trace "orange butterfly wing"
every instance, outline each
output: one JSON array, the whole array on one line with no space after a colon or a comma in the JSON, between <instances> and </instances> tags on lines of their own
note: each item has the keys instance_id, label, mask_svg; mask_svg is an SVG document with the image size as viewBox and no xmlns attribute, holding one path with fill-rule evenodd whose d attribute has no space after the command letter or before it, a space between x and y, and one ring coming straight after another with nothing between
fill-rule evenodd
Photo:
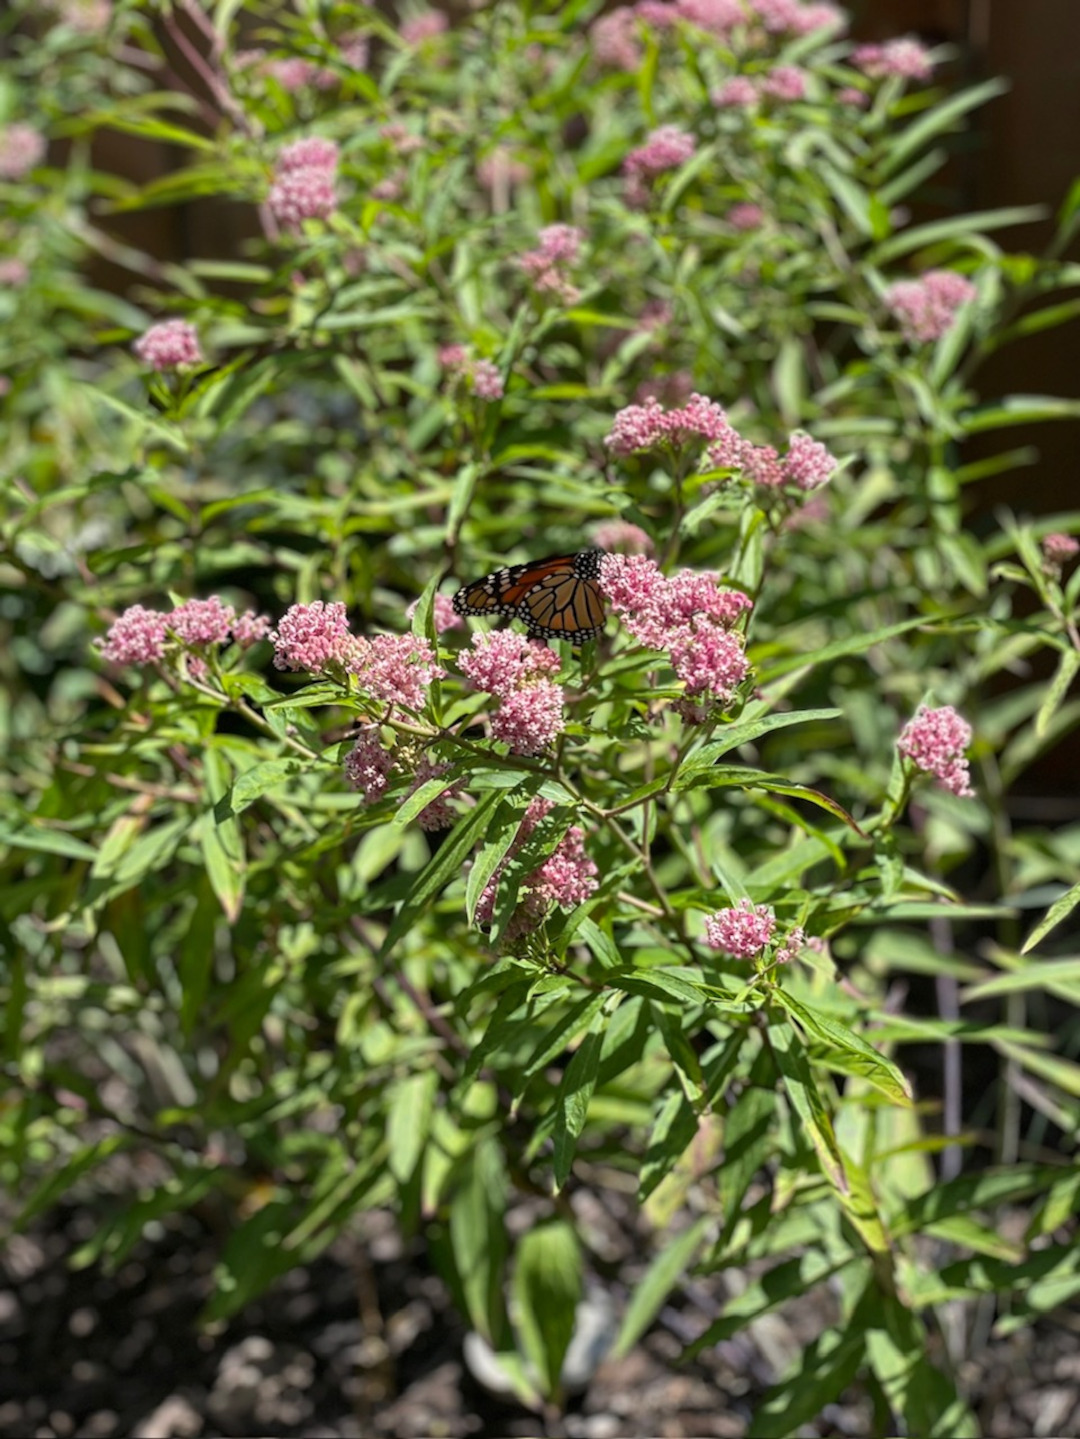
<instances>
[{"instance_id":1,"label":"orange butterfly wing","mask_svg":"<svg viewBox=\"0 0 1080 1439\"><path fill-rule=\"evenodd\" d=\"M599 574L600 551L590 550L575 554L555 556L499 570L459 590L453 600L455 612L462 615L505 615L521 619L533 638L564 639L576 645L600 632L604 622L604 598L595 582Z\"/></svg>"}]
</instances>

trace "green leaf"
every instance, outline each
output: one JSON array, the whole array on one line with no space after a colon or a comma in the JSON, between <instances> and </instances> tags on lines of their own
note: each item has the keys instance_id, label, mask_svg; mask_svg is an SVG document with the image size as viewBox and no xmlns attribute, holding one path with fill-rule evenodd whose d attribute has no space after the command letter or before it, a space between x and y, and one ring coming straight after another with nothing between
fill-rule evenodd
<instances>
[{"instance_id":1,"label":"green leaf","mask_svg":"<svg viewBox=\"0 0 1080 1439\"><path fill-rule=\"evenodd\" d=\"M836 1139L831 1118L812 1075L803 1043L790 1023L771 1024L768 1031L772 1050L783 1081L784 1091L816 1151L825 1174L840 1193L847 1194L849 1189L843 1158Z\"/></svg>"},{"instance_id":2,"label":"green leaf","mask_svg":"<svg viewBox=\"0 0 1080 1439\"><path fill-rule=\"evenodd\" d=\"M614 1345L612 1357L616 1359L624 1358L647 1330L672 1290L684 1276L702 1245L712 1222L708 1216L703 1216L660 1249L644 1275L636 1284Z\"/></svg>"},{"instance_id":3,"label":"green leaf","mask_svg":"<svg viewBox=\"0 0 1080 1439\"><path fill-rule=\"evenodd\" d=\"M817 165L818 173L844 212L863 236L870 237L875 233L870 212L870 197L851 177L842 173L827 161L819 159Z\"/></svg>"},{"instance_id":4,"label":"green leaf","mask_svg":"<svg viewBox=\"0 0 1080 1439\"><path fill-rule=\"evenodd\" d=\"M943 618L931 621L925 617L918 616L865 633L857 633L832 643L818 650L789 656L772 664L759 667L759 682L763 686L776 679L805 667L814 667L840 657L864 652L877 644L921 626L944 623ZM753 662L753 649L750 656Z\"/></svg>"},{"instance_id":5,"label":"green leaf","mask_svg":"<svg viewBox=\"0 0 1080 1439\"><path fill-rule=\"evenodd\" d=\"M980 235L982 231L1032 223L1047 218L1044 205L1004 207L986 211L968 213L908 228L876 247L870 258L872 264L882 266L914 251L952 239L963 240Z\"/></svg>"},{"instance_id":6,"label":"green leaf","mask_svg":"<svg viewBox=\"0 0 1080 1439\"><path fill-rule=\"evenodd\" d=\"M390 1088L387 1120L388 1168L401 1185L407 1183L412 1176L426 1145L439 1086L438 1070L430 1068L397 1080Z\"/></svg>"},{"instance_id":7,"label":"green leaf","mask_svg":"<svg viewBox=\"0 0 1080 1439\"><path fill-rule=\"evenodd\" d=\"M827 1405L836 1401L853 1382L863 1362L866 1342L865 1333L830 1330L811 1343L800 1355L792 1375L771 1389L750 1420L748 1431L756 1439L789 1439L818 1416Z\"/></svg>"},{"instance_id":8,"label":"green leaf","mask_svg":"<svg viewBox=\"0 0 1080 1439\"><path fill-rule=\"evenodd\" d=\"M775 1265L765 1273L750 1280L737 1296L727 1301L720 1317L712 1322L704 1332L691 1343L683 1356L684 1360L692 1360L701 1352L731 1337L753 1320L790 1299L803 1296L815 1286L844 1268L850 1259L838 1262L819 1250L811 1250L799 1256Z\"/></svg>"},{"instance_id":9,"label":"green leaf","mask_svg":"<svg viewBox=\"0 0 1080 1439\"><path fill-rule=\"evenodd\" d=\"M774 990L774 999L793 1016L807 1035L818 1039L829 1047L845 1052L851 1057L856 1071L879 1090L898 1103L907 1105L912 1102L910 1085L898 1068L890 1061L886 1059L855 1031L834 1021L810 1006L802 1003L784 989Z\"/></svg>"},{"instance_id":10,"label":"green leaf","mask_svg":"<svg viewBox=\"0 0 1080 1439\"><path fill-rule=\"evenodd\" d=\"M888 146L884 149L881 165L883 174L892 174L911 156L926 146L929 141L950 130L963 115L1010 89L1010 82L1002 78L994 78L961 91L936 103L897 134L891 134ZM966 216L966 220L975 228L975 216Z\"/></svg>"},{"instance_id":11,"label":"green leaf","mask_svg":"<svg viewBox=\"0 0 1080 1439\"><path fill-rule=\"evenodd\" d=\"M521 1090L527 1082L567 1048L580 1033L590 1025L597 1014L610 1000L604 992L590 995L576 1004L564 1013L535 1049L526 1064L521 1075Z\"/></svg>"},{"instance_id":12,"label":"green leaf","mask_svg":"<svg viewBox=\"0 0 1080 1439\"><path fill-rule=\"evenodd\" d=\"M1051 905L1046 914L1029 936L1021 950L1021 954L1027 954L1080 903L1080 881L1063 894Z\"/></svg>"},{"instance_id":13,"label":"green leaf","mask_svg":"<svg viewBox=\"0 0 1080 1439\"><path fill-rule=\"evenodd\" d=\"M764 734L798 724L829 721L843 716L840 709L817 709L772 714L722 727L717 738L696 751L684 762L679 771L679 777L698 770L711 767L719 758L741 745L755 741Z\"/></svg>"},{"instance_id":14,"label":"green leaf","mask_svg":"<svg viewBox=\"0 0 1080 1439\"><path fill-rule=\"evenodd\" d=\"M452 1252L464 1302L472 1323L485 1339L496 1348L506 1327L505 1307L503 1299L503 1271L507 1250L505 1215L508 1186L502 1154L498 1143L493 1137L484 1137L464 1159L464 1178L451 1203L449 1227Z\"/></svg>"},{"instance_id":15,"label":"green leaf","mask_svg":"<svg viewBox=\"0 0 1080 1439\"><path fill-rule=\"evenodd\" d=\"M573 1227L563 1219L555 1218L529 1228L518 1244L513 1279L513 1292L516 1303L516 1320L524 1352L540 1376L542 1391L547 1398L554 1399L560 1392L560 1381L563 1363L573 1333L577 1306L582 1295L582 1255Z\"/></svg>"},{"instance_id":16,"label":"green leaf","mask_svg":"<svg viewBox=\"0 0 1080 1439\"><path fill-rule=\"evenodd\" d=\"M466 880L465 910L469 925L474 924L476 908L487 884L505 858L519 830L528 795L506 797L498 806L487 829L487 835L473 862Z\"/></svg>"},{"instance_id":17,"label":"green leaf","mask_svg":"<svg viewBox=\"0 0 1080 1439\"><path fill-rule=\"evenodd\" d=\"M61 857L93 862L96 858L98 851L87 843L61 831L52 831L28 822L22 825L0 824L0 844L19 849L45 853Z\"/></svg>"},{"instance_id":18,"label":"green leaf","mask_svg":"<svg viewBox=\"0 0 1080 1439\"><path fill-rule=\"evenodd\" d=\"M717 1174L725 1234L729 1236L739 1215L744 1198L754 1177L774 1153L777 1146L773 1131L777 1102L774 1091L752 1083L747 1085L725 1117L724 1130L724 1161Z\"/></svg>"},{"instance_id":19,"label":"green leaf","mask_svg":"<svg viewBox=\"0 0 1080 1439\"><path fill-rule=\"evenodd\" d=\"M555 1191L560 1190L569 1176L577 1140L585 1126L589 1105L596 1083L602 1044L602 1023L604 1016L599 1014L566 1068L555 1100L556 1118L555 1122L553 1168Z\"/></svg>"},{"instance_id":20,"label":"green leaf","mask_svg":"<svg viewBox=\"0 0 1080 1439\"><path fill-rule=\"evenodd\" d=\"M422 913L451 878L459 875L477 837L486 830L491 817L503 798L501 791L493 790L483 796L473 810L463 817L448 835L414 882L405 900L390 926L380 949L380 958L385 958L396 944L416 923Z\"/></svg>"},{"instance_id":21,"label":"green leaf","mask_svg":"<svg viewBox=\"0 0 1080 1439\"><path fill-rule=\"evenodd\" d=\"M274 758L256 764L239 775L231 787L215 806L214 812L217 822L223 822L233 815L238 815L264 794L286 782L308 768L299 761L285 758Z\"/></svg>"},{"instance_id":22,"label":"green leaf","mask_svg":"<svg viewBox=\"0 0 1080 1439\"><path fill-rule=\"evenodd\" d=\"M973 984L963 991L962 1002L966 1003L1003 994L1045 990L1059 993L1074 1003L1080 1004L1080 989L1074 990L1073 985L1080 985L1080 958L1065 958L1053 960L1040 960L1010 973L1000 974Z\"/></svg>"},{"instance_id":23,"label":"green leaf","mask_svg":"<svg viewBox=\"0 0 1080 1439\"><path fill-rule=\"evenodd\" d=\"M1072 682L1080 668L1080 653L1070 647L1061 652L1059 662L1054 676L1046 691L1035 720L1035 735L1040 739L1045 737L1055 714L1065 699Z\"/></svg>"},{"instance_id":24,"label":"green leaf","mask_svg":"<svg viewBox=\"0 0 1080 1439\"><path fill-rule=\"evenodd\" d=\"M694 1109L680 1089L672 1088L670 1092L663 1094L656 1106L656 1117L650 1132L639 1175L638 1202L643 1203L672 1171L698 1132L698 1119Z\"/></svg>"}]
</instances>

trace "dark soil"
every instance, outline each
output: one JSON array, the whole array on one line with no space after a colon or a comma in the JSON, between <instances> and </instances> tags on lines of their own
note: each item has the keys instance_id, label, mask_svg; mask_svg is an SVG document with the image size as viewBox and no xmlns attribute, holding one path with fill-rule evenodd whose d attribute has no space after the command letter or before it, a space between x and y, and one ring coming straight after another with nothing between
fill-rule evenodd
<instances>
[{"instance_id":1,"label":"dark soil","mask_svg":"<svg viewBox=\"0 0 1080 1439\"><path fill-rule=\"evenodd\" d=\"M179 1215L150 1235L112 1277L95 1267L73 1272L67 1261L95 1227L89 1210L69 1210L50 1227L12 1238L0 1262L0 1435L66 1439L195 1439L199 1436L361 1436L365 1439L489 1439L544 1435L588 1439L752 1439L748 1421L763 1393L820 1328L829 1297L819 1294L762 1319L691 1364L679 1365L679 1354L722 1304L731 1278L694 1281L626 1360L604 1362L565 1415L537 1415L492 1396L473 1379L463 1358L464 1329L441 1282L424 1264L421 1248L404 1249L388 1215L373 1215L308 1267L299 1269L216 1334L200 1331L196 1319L209 1293L218 1244L195 1215ZM1003 1340L979 1340L987 1316L965 1315L973 1357L960 1364L960 1380L988 1439L1069 1439L1080 1434L1080 1314L1074 1312ZM854 1390L802 1433L874 1439L877 1433L868 1400ZM625 1302L625 1290L608 1285L617 1306ZM626 1254L627 1275L644 1262Z\"/></svg>"}]
</instances>

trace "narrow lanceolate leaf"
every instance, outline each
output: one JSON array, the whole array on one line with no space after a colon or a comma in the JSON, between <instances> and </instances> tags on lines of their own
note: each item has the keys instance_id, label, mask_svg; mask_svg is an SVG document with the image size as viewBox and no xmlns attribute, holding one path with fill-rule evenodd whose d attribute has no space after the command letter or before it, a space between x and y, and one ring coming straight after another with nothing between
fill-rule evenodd
<instances>
[{"instance_id":1,"label":"narrow lanceolate leaf","mask_svg":"<svg viewBox=\"0 0 1080 1439\"><path fill-rule=\"evenodd\" d=\"M828 721L841 717L842 711L838 709L814 709L771 714L732 724L721 729L717 737L690 756L680 769L680 775L711 766L725 754L743 744L752 742L769 732L799 724Z\"/></svg>"},{"instance_id":2,"label":"narrow lanceolate leaf","mask_svg":"<svg viewBox=\"0 0 1080 1439\"><path fill-rule=\"evenodd\" d=\"M497 790L484 795L473 810L464 816L444 840L439 849L420 873L388 930L380 951L380 957L385 957L393 947L412 927L434 898L454 876L459 875L470 852L478 837L486 831L492 815L503 796Z\"/></svg>"},{"instance_id":3,"label":"narrow lanceolate leaf","mask_svg":"<svg viewBox=\"0 0 1080 1439\"><path fill-rule=\"evenodd\" d=\"M589 1105L596 1083L602 1044L602 1014L594 1018L593 1024L567 1067L555 1101L556 1117L554 1132L554 1182L556 1191L560 1190L569 1176L577 1141L585 1125Z\"/></svg>"},{"instance_id":4,"label":"narrow lanceolate leaf","mask_svg":"<svg viewBox=\"0 0 1080 1439\"><path fill-rule=\"evenodd\" d=\"M635 1288L622 1322L613 1352L615 1358L625 1357L649 1327L670 1293L684 1277L704 1241L712 1220L704 1215L673 1240L662 1238L660 1250Z\"/></svg>"},{"instance_id":5,"label":"narrow lanceolate leaf","mask_svg":"<svg viewBox=\"0 0 1080 1439\"><path fill-rule=\"evenodd\" d=\"M92 846L72 835L28 823L24 824L0 825L0 846L7 846L91 862L95 860L97 852Z\"/></svg>"},{"instance_id":6,"label":"narrow lanceolate leaf","mask_svg":"<svg viewBox=\"0 0 1080 1439\"><path fill-rule=\"evenodd\" d=\"M910 1104L912 1096L909 1083L899 1069L890 1061L886 1059L855 1031L833 1020L811 1007L800 1002L784 990L778 989L774 998L792 1015L808 1038L816 1038L830 1047L844 1052L853 1059L855 1070L880 1090L898 1103Z\"/></svg>"},{"instance_id":7,"label":"narrow lanceolate leaf","mask_svg":"<svg viewBox=\"0 0 1080 1439\"><path fill-rule=\"evenodd\" d=\"M553 1398L559 1393L562 1367L574 1328L576 1309L582 1293L582 1255L573 1227L563 1219L552 1219L528 1230L519 1243L513 1278L513 1292L516 1303L516 1320L525 1353L540 1376L544 1397Z\"/></svg>"},{"instance_id":8,"label":"narrow lanceolate leaf","mask_svg":"<svg viewBox=\"0 0 1080 1439\"><path fill-rule=\"evenodd\" d=\"M387 1122L388 1166L395 1179L404 1184L411 1178L426 1144L439 1083L438 1071L432 1068L406 1076L391 1086Z\"/></svg>"},{"instance_id":9,"label":"narrow lanceolate leaf","mask_svg":"<svg viewBox=\"0 0 1080 1439\"><path fill-rule=\"evenodd\" d=\"M1021 950L1021 954L1027 954L1054 928L1065 919L1080 902L1080 881L1056 900L1025 942Z\"/></svg>"},{"instance_id":10,"label":"narrow lanceolate leaf","mask_svg":"<svg viewBox=\"0 0 1080 1439\"><path fill-rule=\"evenodd\" d=\"M274 758L256 764L238 776L232 786L215 805L215 817L218 822L225 822L230 816L239 814L264 794L283 784L307 767L298 760L283 758Z\"/></svg>"},{"instance_id":11,"label":"narrow lanceolate leaf","mask_svg":"<svg viewBox=\"0 0 1080 1439\"><path fill-rule=\"evenodd\" d=\"M951 130L963 115L1010 89L1009 82L1002 78L993 78L956 94L934 105L923 113L898 134L892 136L881 163L882 173L889 174L895 172L906 159L922 150L929 141Z\"/></svg>"},{"instance_id":12,"label":"narrow lanceolate leaf","mask_svg":"<svg viewBox=\"0 0 1080 1439\"><path fill-rule=\"evenodd\" d=\"M540 1042L526 1064L521 1076L522 1086L571 1044L580 1032L589 1026L608 1000L604 992L591 995L577 1003L556 1022Z\"/></svg>"},{"instance_id":13,"label":"narrow lanceolate leaf","mask_svg":"<svg viewBox=\"0 0 1080 1439\"><path fill-rule=\"evenodd\" d=\"M785 1439L798 1432L828 1405L838 1399L854 1380L863 1362L866 1341L863 1332L829 1330L804 1351L793 1374L770 1391L751 1419L748 1431L756 1439Z\"/></svg>"},{"instance_id":14,"label":"narrow lanceolate leaf","mask_svg":"<svg viewBox=\"0 0 1080 1439\"><path fill-rule=\"evenodd\" d=\"M1062 704L1077 673L1080 669L1080 653L1071 647L1062 651L1055 674L1047 690L1035 720L1035 735L1041 739L1046 735L1053 717Z\"/></svg>"},{"instance_id":15,"label":"narrow lanceolate leaf","mask_svg":"<svg viewBox=\"0 0 1080 1439\"><path fill-rule=\"evenodd\" d=\"M236 923L243 905L245 874L245 865L243 841L239 820L234 814L226 813L218 819L218 808L226 809L223 803L230 789L229 769L223 755L212 747L204 751L203 762L206 790L211 807L199 824L199 836L206 872L229 923Z\"/></svg>"},{"instance_id":16,"label":"narrow lanceolate leaf","mask_svg":"<svg viewBox=\"0 0 1080 1439\"><path fill-rule=\"evenodd\" d=\"M464 1181L451 1202L449 1229L452 1252L464 1303L472 1323L488 1342L497 1348L506 1325L503 1292L503 1271L507 1249L505 1218L507 1178L500 1148L493 1138L484 1138L467 1157Z\"/></svg>"},{"instance_id":17,"label":"narrow lanceolate leaf","mask_svg":"<svg viewBox=\"0 0 1080 1439\"><path fill-rule=\"evenodd\" d=\"M812 1074L803 1042L790 1022L771 1023L768 1031L772 1049L783 1080L784 1092L813 1145L825 1174L839 1192L846 1194L849 1188L845 1172L843 1158L836 1139L830 1115Z\"/></svg>"},{"instance_id":18,"label":"narrow lanceolate leaf","mask_svg":"<svg viewBox=\"0 0 1080 1439\"><path fill-rule=\"evenodd\" d=\"M754 1177L776 1150L773 1127L777 1104L776 1094L771 1090L752 1084L747 1086L726 1115L724 1127L724 1160L718 1175L719 1189L725 1234L729 1234L738 1218L745 1195Z\"/></svg>"},{"instance_id":19,"label":"narrow lanceolate leaf","mask_svg":"<svg viewBox=\"0 0 1080 1439\"><path fill-rule=\"evenodd\" d=\"M811 668L836 658L864 652L873 646L919 626L926 626L931 623L927 618L919 616L866 633L857 633L811 652L791 655L761 668L758 675L759 683L763 685L788 673L804 667ZM945 622L945 616L933 622L939 625ZM752 662L754 657L751 649L750 656Z\"/></svg>"},{"instance_id":20,"label":"narrow lanceolate leaf","mask_svg":"<svg viewBox=\"0 0 1080 1439\"><path fill-rule=\"evenodd\" d=\"M723 1312L689 1347L683 1357L689 1361L703 1350L729 1338L753 1320L792 1297L805 1295L813 1286L837 1272L849 1261L839 1264L818 1250L812 1248L800 1256L779 1263L759 1277L752 1280L740 1293L725 1304Z\"/></svg>"},{"instance_id":21,"label":"narrow lanceolate leaf","mask_svg":"<svg viewBox=\"0 0 1080 1439\"><path fill-rule=\"evenodd\" d=\"M885 1295L876 1283L871 1283L856 1309L851 1324L866 1334L868 1364L883 1390L891 1412L904 1417L906 1433L928 1439L975 1439L981 1430L946 1375L932 1365L926 1357L927 1335L922 1320L893 1295Z\"/></svg>"},{"instance_id":22,"label":"narrow lanceolate leaf","mask_svg":"<svg viewBox=\"0 0 1080 1439\"><path fill-rule=\"evenodd\" d=\"M476 907L488 882L504 859L519 829L523 812L523 804L512 798L505 798L498 807L487 829L486 837L471 866L466 882L465 906L467 919L470 924L474 923Z\"/></svg>"}]
</instances>

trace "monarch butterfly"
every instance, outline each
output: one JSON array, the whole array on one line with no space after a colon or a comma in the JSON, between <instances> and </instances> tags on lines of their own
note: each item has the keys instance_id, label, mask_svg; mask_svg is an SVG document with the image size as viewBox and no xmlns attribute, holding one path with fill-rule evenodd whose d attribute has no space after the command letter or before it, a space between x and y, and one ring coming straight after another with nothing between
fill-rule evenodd
<instances>
[{"instance_id":1,"label":"monarch butterfly","mask_svg":"<svg viewBox=\"0 0 1080 1439\"><path fill-rule=\"evenodd\" d=\"M596 582L599 576L602 550L590 549L575 554L554 556L500 569L460 589L452 599L455 612L463 616L507 616L523 620L531 638L563 639L577 645L601 632L605 619L603 597Z\"/></svg>"}]
</instances>

